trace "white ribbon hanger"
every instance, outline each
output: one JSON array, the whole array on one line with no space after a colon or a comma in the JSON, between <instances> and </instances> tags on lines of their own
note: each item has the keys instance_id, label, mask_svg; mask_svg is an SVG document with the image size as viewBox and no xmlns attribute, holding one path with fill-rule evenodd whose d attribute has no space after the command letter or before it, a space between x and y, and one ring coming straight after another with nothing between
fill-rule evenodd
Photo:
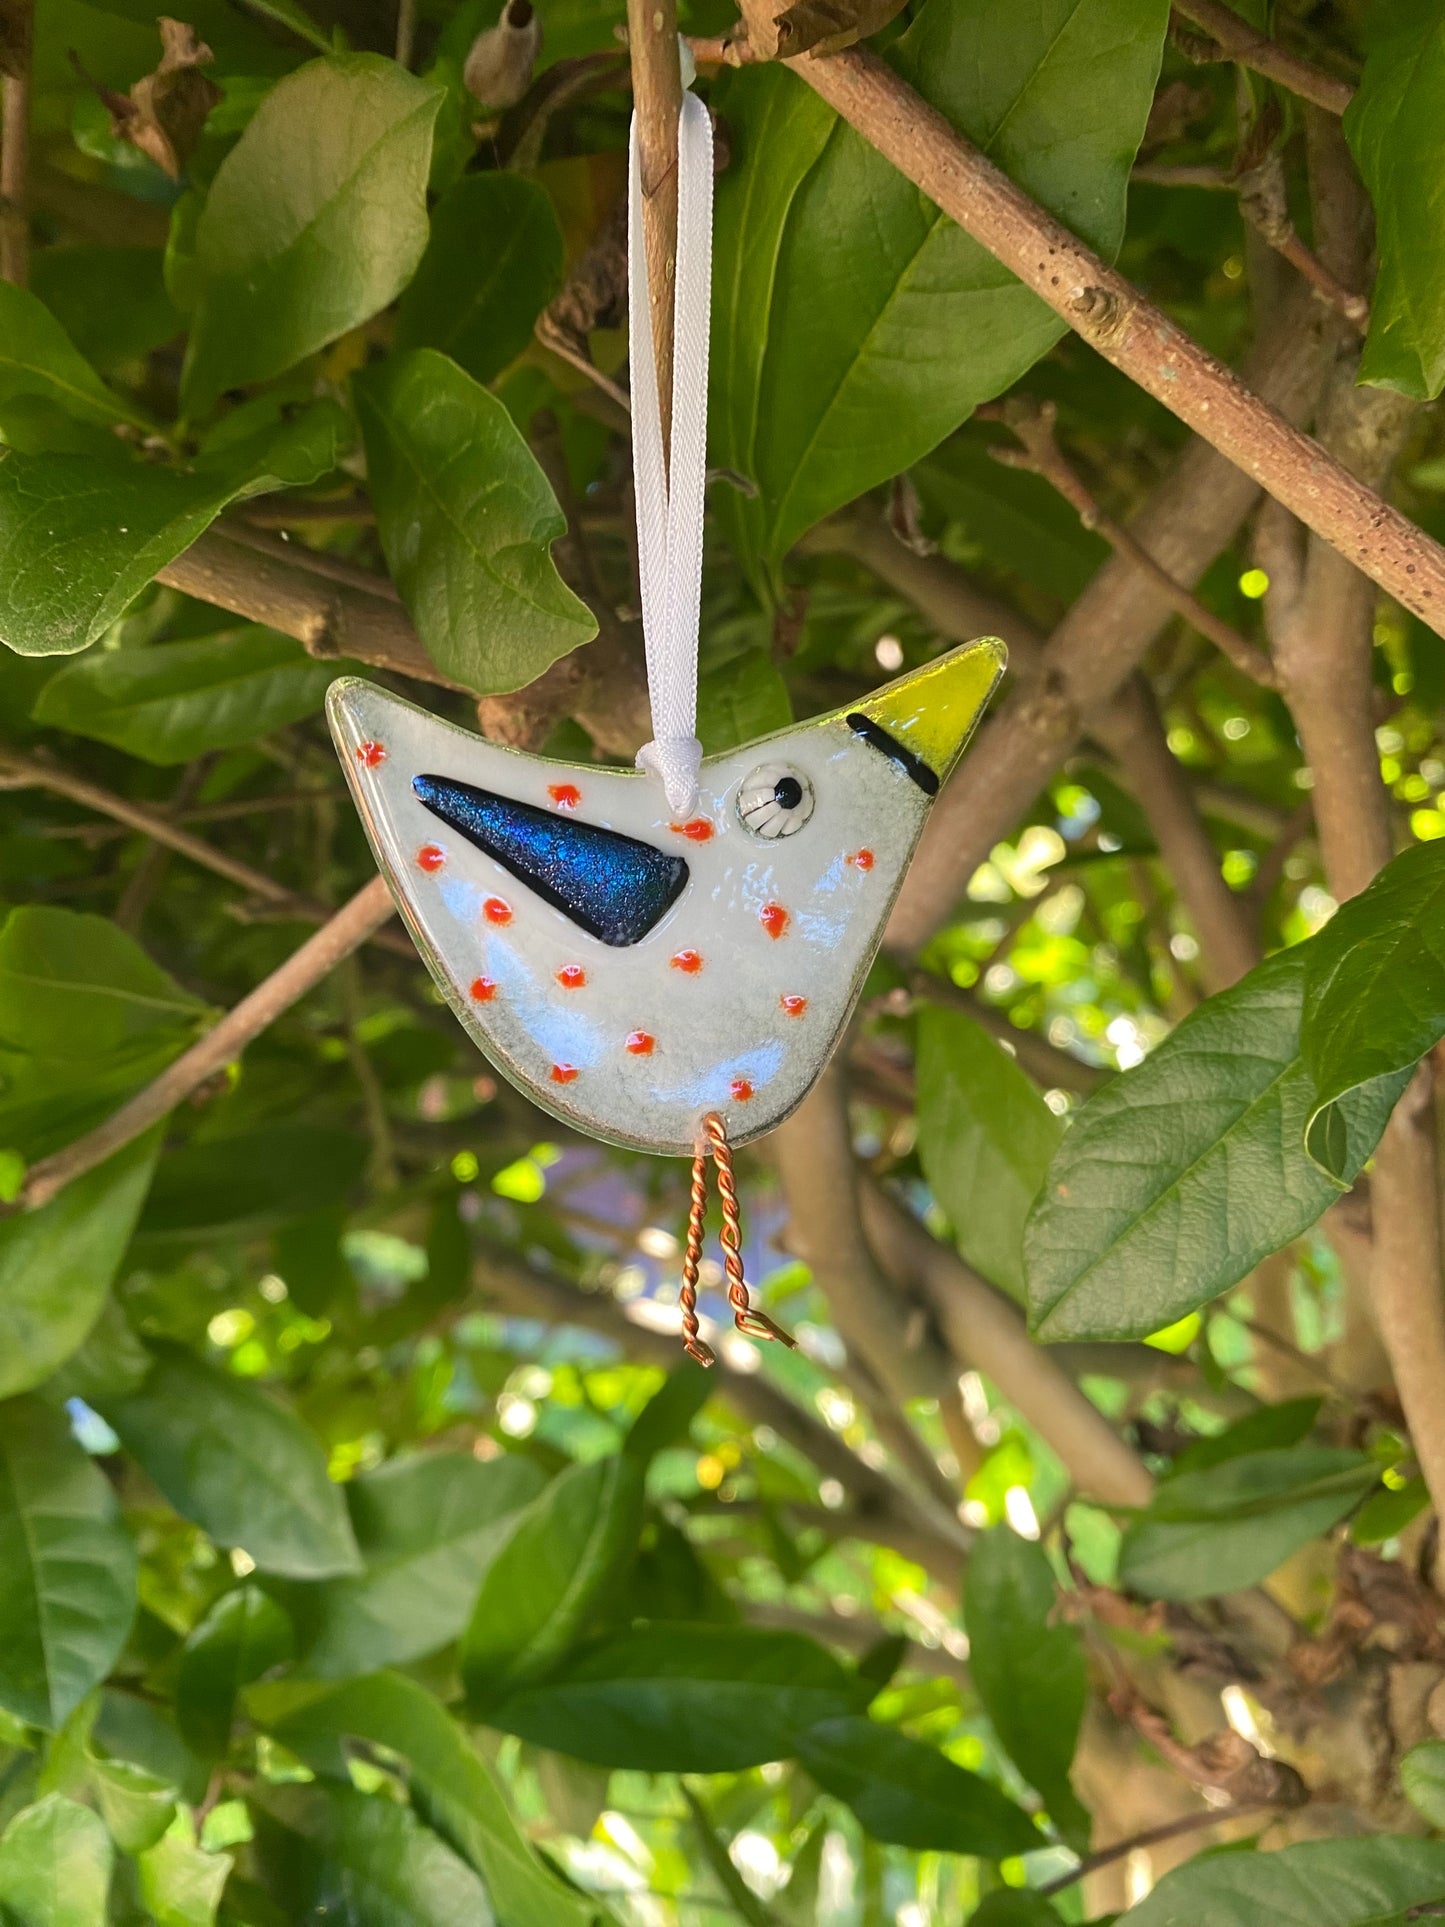
<instances>
[{"instance_id":1,"label":"white ribbon hanger","mask_svg":"<svg viewBox=\"0 0 1445 1927\"><path fill-rule=\"evenodd\" d=\"M703 540L712 241L713 149L711 121L703 102L690 92L683 96L678 129L678 222L674 313L673 402L670 460L664 465L659 397L653 344L636 114L631 129L628 224L630 378L635 491L642 611L653 738L638 754L637 765L661 779L670 811L684 818L694 809L702 750L696 734L697 673Z\"/></svg>"}]
</instances>

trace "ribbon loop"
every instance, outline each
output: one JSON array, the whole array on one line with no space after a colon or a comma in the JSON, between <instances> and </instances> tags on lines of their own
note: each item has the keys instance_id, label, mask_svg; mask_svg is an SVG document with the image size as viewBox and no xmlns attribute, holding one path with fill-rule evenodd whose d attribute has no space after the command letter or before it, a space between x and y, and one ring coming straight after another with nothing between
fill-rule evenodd
<instances>
[{"instance_id":1,"label":"ribbon loop","mask_svg":"<svg viewBox=\"0 0 1445 1927\"><path fill-rule=\"evenodd\" d=\"M643 199L636 115L631 129L628 224L630 379L640 584L653 740L640 751L636 763L661 779L670 810L684 817L694 808L702 750L696 734L697 670L703 540L711 271L713 164L711 120L703 103L692 93L684 94L678 125L678 230L674 308L673 409L669 461L664 464L659 396L652 342L649 281L642 216Z\"/></svg>"}]
</instances>

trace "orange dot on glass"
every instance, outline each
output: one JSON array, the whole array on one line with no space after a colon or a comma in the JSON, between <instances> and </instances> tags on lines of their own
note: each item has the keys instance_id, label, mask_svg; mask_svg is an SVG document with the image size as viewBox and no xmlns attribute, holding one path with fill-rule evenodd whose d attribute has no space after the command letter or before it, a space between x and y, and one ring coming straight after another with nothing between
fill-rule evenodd
<instances>
[{"instance_id":1,"label":"orange dot on glass","mask_svg":"<svg viewBox=\"0 0 1445 1927\"><path fill-rule=\"evenodd\" d=\"M552 1081L560 1085L565 1085L575 1081L579 1074L577 1068L569 1064L559 1063L552 1066L550 1076Z\"/></svg>"},{"instance_id":2,"label":"orange dot on glass","mask_svg":"<svg viewBox=\"0 0 1445 1927\"><path fill-rule=\"evenodd\" d=\"M387 752L380 742L368 740L357 747L355 753L357 761L366 768L375 768L385 760Z\"/></svg>"},{"instance_id":3,"label":"orange dot on glass","mask_svg":"<svg viewBox=\"0 0 1445 1927\"><path fill-rule=\"evenodd\" d=\"M493 979L480 975L471 982L469 994L473 1000L479 1002L491 1001L495 996L497 987Z\"/></svg>"},{"instance_id":4,"label":"orange dot on glass","mask_svg":"<svg viewBox=\"0 0 1445 1927\"><path fill-rule=\"evenodd\" d=\"M776 940L784 934L790 921L788 911L778 903L770 903L764 905L760 913L760 921L770 937Z\"/></svg>"},{"instance_id":5,"label":"orange dot on glass","mask_svg":"<svg viewBox=\"0 0 1445 1927\"><path fill-rule=\"evenodd\" d=\"M689 975L698 973L704 965L700 953L692 949L683 949L673 955L670 960L670 966Z\"/></svg>"},{"instance_id":6,"label":"orange dot on glass","mask_svg":"<svg viewBox=\"0 0 1445 1927\"><path fill-rule=\"evenodd\" d=\"M630 1032L626 1040L626 1048L629 1053L641 1056L651 1056L655 1047L655 1037L641 1029Z\"/></svg>"},{"instance_id":7,"label":"orange dot on glass","mask_svg":"<svg viewBox=\"0 0 1445 1927\"><path fill-rule=\"evenodd\" d=\"M561 968L555 973L557 982L566 989L576 989L584 986L587 980L585 970L581 965L571 964Z\"/></svg>"},{"instance_id":8,"label":"orange dot on glass","mask_svg":"<svg viewBox=\"0 0 1445 1927\"><path fill-rule=\"evenodd\" d=\"M794 1018L801 1017L807 1009L808 999L802 995L792 994L784 994L780 999L781 1006L785 1014Z\"/></svg>"},{"instance_id":9,"label":"orange dot on glass","mask_svg":"<svg viewBox=\"0 0 1445 1927\"><path fill-rule=\"evenodd\" d=\"M483 902L483 914L487 921L496 925L506 925L512 921L513 913L511 907L505 900L492 895Z\"/></svg>"},{"instance_id":10,"label":"orange dot on glass","mask_svg":"<svg viewBox=\"0 0 1445 1927\"><path fill-rule=\"evenodd\" d=\"M674 824L670 826L673 832L699 843L709 841L714 836L714 827L710 820L703 818L696 818L682 824Z\"/></svg>"},{"instance_id":11,"label":"orange dot on glass","mask_svg":"<svg viewBox=\"0 0 1445 1927\"><path fill-rule=\"evenodd\" d=\"M445 853L441 847L434 843L427 843L418 850L416 857L416 863L421 870L429 874L434 873L442 867L445 861Z\"/></svg>"},{"instance_id":12,"label":"orange dot on glass","mask_svg":"<svg viewBox=\"0 0 1445 1927\"><path fill-rule=\"evenodd\" d=\"M548 794L552 801L559 809L570 810L574 809L581 803L581 791L576 785L569 783L562 783L548 786Z\"/></svg>"},{"instance_id":13,"label":"orange dot on glass","mask_svg":"<svg viewBox=\"0 0 1445 1927\"><path fill-rule=\"evenodd\" d=\"M735 1078L730 1085L730 1093L737 1102L748 1102L754 1095L753 1088L750 1082L744 1078Z\"/></svg>"},{"instance_id":14,"label":"orange dot on glass","mask_svg":"<svg viewBox=\"0 0 1445 1927\"><path fill-rule=\"evenodd\" d=\"M875 859L873 852L869 849L863 848L847 857L847 862L851 865L866 873L874 867Z\"/></svg>"}]
</instances>

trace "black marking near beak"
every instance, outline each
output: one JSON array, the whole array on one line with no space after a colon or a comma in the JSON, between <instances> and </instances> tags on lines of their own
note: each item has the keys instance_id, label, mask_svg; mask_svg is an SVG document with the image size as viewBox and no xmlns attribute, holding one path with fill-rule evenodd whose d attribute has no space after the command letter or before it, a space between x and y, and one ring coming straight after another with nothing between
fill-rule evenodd
<instances>
[{"instance_id":1,"label":"black marking near beak","mask_svg":"<svg viewBox=\"0 0 1445 1927\"><path fill-rule=\"evenodd\" d=\"M846 718L849 727L872 747L897 765L931 798L939 792L940 780L932 768L879 724L860 712L850 712Z\"/></svg>"}]
</instances>

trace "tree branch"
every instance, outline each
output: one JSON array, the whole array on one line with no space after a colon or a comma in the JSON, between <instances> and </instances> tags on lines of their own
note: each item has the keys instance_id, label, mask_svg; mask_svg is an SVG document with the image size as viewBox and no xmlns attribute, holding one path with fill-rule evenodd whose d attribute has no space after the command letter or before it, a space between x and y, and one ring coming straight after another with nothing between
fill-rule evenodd
<instances>
[{"instance_id":1,"label":"tree branch","mask_svg":"<svg viewBox=\"0 0 1445 1927\"><path fill-rule=\"evenodd\" d=\"M674 321L678 206L678 123L682 94L675 0L628 0L628 34L642 195L642 214L664 462L671 446ZM631 353L638 354L641 344L632 343Z\"/></svg>"},{"instance_id":2,"label":"tree branch","mask_svg":"<svg viewBox=\"0 0 1445 1927\"><path fill-rule=\"evenodd\" d=\"M1045 301L1096 350L1203 437L1438 633L1445 633L1445 550L1388 504L1196 342L1028 196L880 59L855 48L829 56L803 55L786 63L926 195ZM769 17L773 0L746 0L745 11L755 43L770 51L775 37Z\"/></svg>"},{"instance_id":3,"label":"tree branch","mask_svg":"<svg viewBox=\"0 0 1445 1927\"><path fill-rule=\"evenodd\" d=\"M38 787L99 813L206 868L303 921L325 922L334 914L330 908L291 890L268 874L234 858L181 828L172 816L139 805L81 777L44 757L0 748L0 789ZM409 939L397 933L378 932L373 940L398 955L413 960L416 953Z\"/></svg>"},{"instance_id":4,"label":"tree branch","mask_svg":"<svg viewBox=\"0 0 1445 1927\"><path fill-rule=\"evenodd\" d=\"M1336 116L1342 116L1353 97L1354 89L1303 59L1290 53L1219 0L1175 0L1175 11L1208 33L1218 44L1222 55L1280 84L1288 90Z\"/></svg>"},{"instance_id":5,"label":"tree branch","mask_svg":"<svg viewBox=\"0 0 1445 1927\"><path fill-rule=\"evenodd\" d=\"M154 1081L96 1129L30 1168L17 1201L19 1208L36 1209L54 1197L65 1185L87 1172L156 1123L205 1082L235 1060L243 1048L331 972L393 914L395 907L384 879L374 878L289 958Z\"/></svg>"},{"instance_id":6,"label":"tree branch","mask_svg":"<svg viewBox=\"0 0 1445 1927\"><path fill-rule=\"evenodd\" d=\"M7 58L0 84L0 279L22 287L28 280L29 236L30 59L33 30L33 0L9 0L5 29Z\"/></svg>"},{"instance_id":7,"label":"tree branch","mask_svg":"<svg viewBox=\"0 0 1445 1927\"><path fill-rule=\"evenodd\" d=\"M896 952L912 954L947 920L973 873L997 841L1010 834L1079 737L1086 722L1128 677L1175 610L1161 588L1126 558L1115 556L1104 564L1056 627L1043 654L1039 678L1009 696L982 730L937 802L887 928L887 943ZM1257 497L1257 486L1207 444L1197 439L1188 445L1130 526L1147 551L1177 581L1193 583L1235 536ZM1286 414L1304 419L1313 406L1336 324L1297 281L1267 319L1250 364L1255 386Z\"/></svg>"},{"instance_id":8,"label":"tree branch","mask_svg":"<svg viewBox=\"0 0 1445 1927\"><path fill-rule=\"evenodd\" d=\"M1147 1506L1153 1489L1152 1476L1100 1412L1046 1351L1030 1339L1022 1314L879 1187L867 1182L861 1192L862 1226L873 1249L893 1275L921 1287L931 1303L959 1366L980 1370L1052 1448L1078 1487L1103 1504L1131 1507Z\"/></svg>"}]
</instances>

